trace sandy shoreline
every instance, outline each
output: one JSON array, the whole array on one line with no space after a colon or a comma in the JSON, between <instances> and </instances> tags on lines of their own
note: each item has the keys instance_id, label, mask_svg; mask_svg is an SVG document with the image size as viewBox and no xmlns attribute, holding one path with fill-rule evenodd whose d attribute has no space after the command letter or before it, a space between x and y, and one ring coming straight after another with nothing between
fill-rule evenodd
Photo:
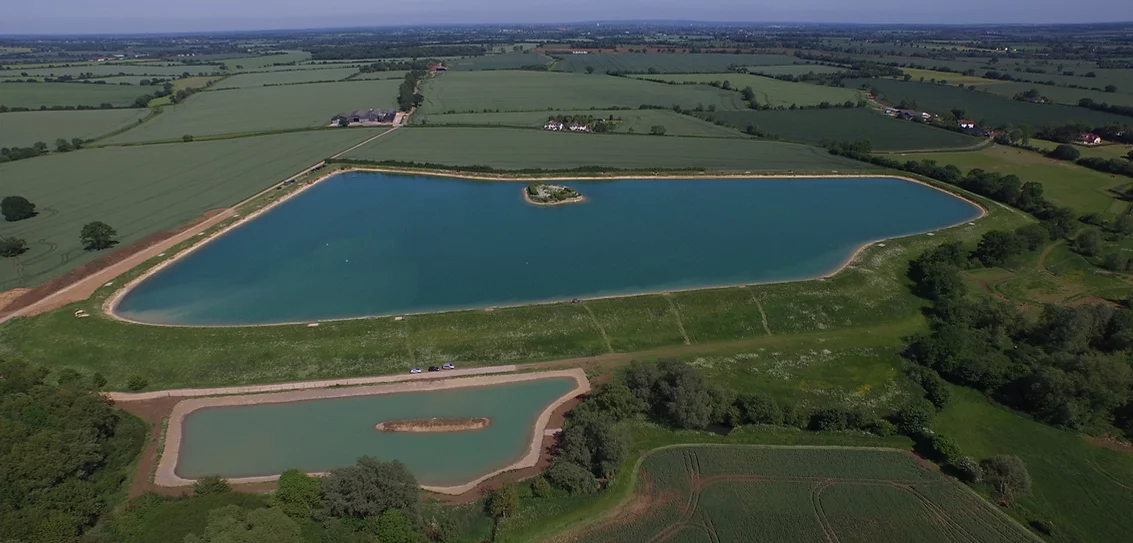
<instances>
[{"instance_id":1,"label":"sandy shoreline","mask_svg":"<svg viewBox=\"0 0 1133 543\"><path fill-rule=\"evenodd\" d=\"M393 168L351 166L330 171L273 201L191 246L175 254L144 272L115 291L102 305L103 314L113 319L138 325L187 328L223 328L297 325L318 322L336 322L486 309L482 306L444 309L439 310L280 322L224 325L174 324L145 322L122 316L115 311L123 297L144 280L211 241L229 232L300 193L336 175L358 172L366 172L489 181L529 182L536 181L665 180L728 179L768 179L891 178L913 183L933 189L970 204L979 211L978 216L936 229L910 233L865 242L857 248L839 265L827 272L814 276L778 281L698 286L694 287L586 297L580 296L569 298L531 301L522 303L490 306L494 309L563 303L572 299L595 300L669 293L742 287L809 281L831 278L850 266L869 247L880 242L920 235L952 228L986 217L988 211L983 205L959 193L911 177L898 175L840 174L751 174L692 172L685 175L660 175L654 176L632 175L604 176L557 176L522 178L489 176L456 172L426 172ZM523 190L524 200L533 205L559 205L559 203L543 204L531 201Z\"/></svg>"},{"instance_id":2,"label":"sandy shoreline","mask_svg":"<svg viewBox=\"0 0 1133 543\"><path fill-rule=\"evenodd\" d=\"M481 430L490 426L491 420L484 417L475 417L453 418L434 418L399 420L387 421L376 424L374 430L388 432L429 433L442 433Z\"/></svg>"},{"instance_id":3,"label":"sandy shoreline","mask_svg":"<svg viewBox=\"0 0 1133 543\"><path fill-rule=\"evenodd\" d=\"M393 385L380 385L338 389L303 390L266 394L229 396L187 399L176 404L170 415L163 451L154 476L154 485L166 487L177 487L190 485L195 481L177 476L176 469L182 439L183 423L186 416L199 409L210 407L280 403L406 392L415 392L463 388L530 381L550 378L569 377L575 380L575 387L548 405L536 419L526 453L514 463L460 485L446 486L421 485L427 491L453 495L463 494L489 479L503 472L535 466L539 461L544 434L552 413L565 403L591 390L584 369L576 369L520 374L493 375L448 379L433 379ZM278 480L279 474L275 475L231 478L229 482L233 484L262 483ZM310 475L323 476L324 472L315 472Z\"/></svg>"}]
</instances>

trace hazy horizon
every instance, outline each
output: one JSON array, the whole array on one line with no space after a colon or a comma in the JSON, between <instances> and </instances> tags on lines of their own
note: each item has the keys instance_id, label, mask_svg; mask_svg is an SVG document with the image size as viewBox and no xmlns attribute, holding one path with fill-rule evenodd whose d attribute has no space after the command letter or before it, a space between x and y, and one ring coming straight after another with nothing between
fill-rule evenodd
<instances>
[{"instance_id":1,"label":"hazy horizon","mask_svg":"<svg viewBox=\"0 0 1133 543\"><path fill-rule=\"evenodd\" d=\"M315 4L302 0L248 1L237 3L226 0L200 0L191 4L157 4L141 0L112 0L94 5L87 0L56 0L47 12L40 3L22 3L8 7L0 23L0 35L191 33L423 25L494 24L572 24L591 21L711 22L844 24L1064 24L1133 21L1133 2L1126 0L1100 0L1067 8L1066 3L1054 0L1005 0L996 4L978 0L958 0L911 5L903 0L861 0L851 3L834 0L797 0L791 4L754 0L707 0L694 5L678 0L576 0L572 3L541 6L515 0L484 0L473 6L452 0L418 0L410 5L391 3L387 6L367 0L328 0Z\"/></svg>"}]
</instances>

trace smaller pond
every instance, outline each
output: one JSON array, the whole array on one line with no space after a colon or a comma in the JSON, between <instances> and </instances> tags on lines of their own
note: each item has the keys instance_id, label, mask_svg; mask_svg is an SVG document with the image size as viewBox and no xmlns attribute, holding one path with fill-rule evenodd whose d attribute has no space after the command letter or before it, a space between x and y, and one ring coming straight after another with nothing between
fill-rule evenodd
<instances>
[{"instance_id":1,"label":"smaller pond","mask_svg":"<svg viewBox=\"0 0 1133 543\"><path fill-rule=\"evenodd\" d=\"M406 464L422 485L451 486L462 484L515 463L526 454L538 416L547 406L577 386L573 378L557 377L523 382L434 391L399 393L270 404L201 408L184 418L176 475L190 480L211 474L231 478L273 475L294 467L306 472L320 472L354 464L359 456L368 455L384 460L399 460ZM480 430L446 433L381 432L374 429L375 424L385 421L431 417L484 417L491 420L491 426Z\"/></svg>"}]
</instances>

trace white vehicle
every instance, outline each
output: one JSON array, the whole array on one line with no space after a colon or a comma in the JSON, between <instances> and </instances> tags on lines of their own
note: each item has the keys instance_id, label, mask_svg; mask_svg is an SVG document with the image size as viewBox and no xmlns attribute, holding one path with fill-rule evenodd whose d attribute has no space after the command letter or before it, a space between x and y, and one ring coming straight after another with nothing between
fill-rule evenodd
<instances>
[{"instance_id":1,"label":"white vehicle","mask_svg":"<svg viewBox=\"0 0 1133 543\"><path fill-rule=\"evenodd\" d=\"M412 368L410 371L411 374L418 374L422 373L422 370L419 368Z\"/></svg>"},{"instance_id":2,"label":"white vehicle","mask_svg":"<svg viewBox=\"0 0 1133 543\"><path fill-rule=\"evenodd\" d=\"M447 370L451 370L456 369L455 365L452 363L447 363L443 364L442 369Z\"/></svg>"}]
</instances>

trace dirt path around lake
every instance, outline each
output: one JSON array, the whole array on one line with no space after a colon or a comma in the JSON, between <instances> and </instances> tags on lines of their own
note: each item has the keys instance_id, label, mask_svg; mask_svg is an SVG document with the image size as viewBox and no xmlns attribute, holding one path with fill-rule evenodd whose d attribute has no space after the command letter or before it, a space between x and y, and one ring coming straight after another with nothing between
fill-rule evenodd
<instances>
[{"instance_id":1,"label":"dirt path around lake","mask_svg":"<svg viewBox=\"0 0 1133 543\"><path fill-rule=\"evenodd\" d=\"M575 368L567 370L449 378L452 374L441 374L443 378L404 380L391 384L337 388L308 389L252 395L219 396L185 399L172 405L160 458L154 473L154 485L162 487L181 487L191 485L195 480L182 478L175 473L181 444L184 418L194 411L208 407L270 404L395 393L441 390L523 382L566 376L575 380L575 387L555 400L540 413L531 432L531 441L524 456L512 464L460 485L444 486L421 485L427 491L455 496L470 492L484 482L508 471L537 467L543 455L549 425L555 412L591 389L584 369ZM239 485L271 482L279 479L277 475L232 478L229 482ZM325 473L311 473L318 477Z\"/></svg>"}]
</instances>

